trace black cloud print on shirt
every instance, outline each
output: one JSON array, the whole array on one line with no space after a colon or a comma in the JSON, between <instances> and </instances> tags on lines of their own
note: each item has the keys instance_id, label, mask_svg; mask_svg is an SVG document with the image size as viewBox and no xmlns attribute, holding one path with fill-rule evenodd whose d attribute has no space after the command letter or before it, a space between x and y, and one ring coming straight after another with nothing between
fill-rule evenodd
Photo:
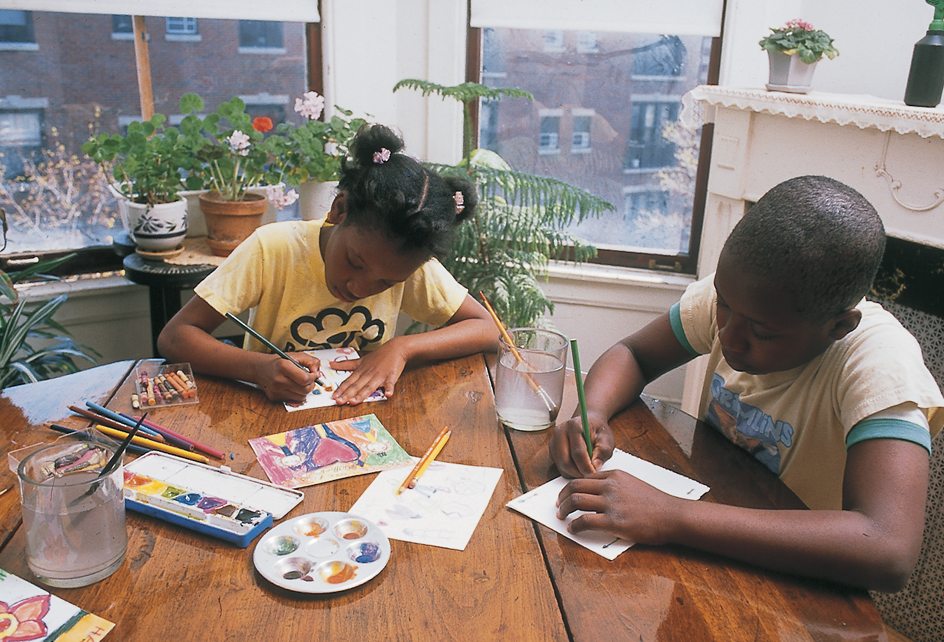
<instances>
[{"instance_id":1,"label":"black cloud print on shirt","mask_svg":"<svg viewBox=\"0 0 944 642\"><path fill-rule=\"evenodd\" d=\"M372 343L378 342L384 337L385 323L380 319L374 319L369 308L362 306L356 306L349 312L336 308L324 308L316 317L306 316L299 317L291 325L291 336L295 343L289 342L285 348L286 351L292 351L349 347L359 350ZM316 341L312 338L328 329L336 329L338 330L323 342Z\"/></svg>"}]
</instances>

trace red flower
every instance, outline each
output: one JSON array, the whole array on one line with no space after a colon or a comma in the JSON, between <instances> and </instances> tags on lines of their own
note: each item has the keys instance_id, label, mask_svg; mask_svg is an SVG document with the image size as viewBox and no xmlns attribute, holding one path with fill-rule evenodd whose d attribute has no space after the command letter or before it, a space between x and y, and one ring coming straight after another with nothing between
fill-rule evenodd
<instances>
[{"instance_id":1,"label":"red flower","mask_svg":"<svg viewBox=\"0 0 944 642\"><path fill-rule=\"evenodd\" d=\"M49 611L50 594L44 594L22 600L9 607L6 603L0 602L0 637L10 642L14 642L40 639L47 634L47 628L42 620Z\"/></svg>"},{"instance_id":2,"label":"red flower","mask_svg":"<svg viewBox=\"0 0 944 642\"><path fill-rule=\"evenodd\" d=\"M273 129L273 124L272 120L268 117L256 117L253 121L253 128L259 132L264 133Z\"/></svg>"}]
</instances>

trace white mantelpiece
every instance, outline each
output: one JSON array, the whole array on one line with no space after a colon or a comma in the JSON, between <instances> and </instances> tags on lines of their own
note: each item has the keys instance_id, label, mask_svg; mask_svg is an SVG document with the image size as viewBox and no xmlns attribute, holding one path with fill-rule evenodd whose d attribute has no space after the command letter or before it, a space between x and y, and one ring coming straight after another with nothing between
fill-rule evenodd
<instances>
[{"instance_id":1,"label":"white mantelpiece","mask_svg":"<svg viewBox=\"0 0 944 642\"><path fill-rule=\"evenodd\" d=\"M685 116L715 123L698 272L700 277L714 271L724 240L749 206L773 186L792 177L809 174L830 176L857 189L874 205L882 217L888 235L944 249L944 109L910 108L901 102L861 96L815 92L803 95L714 86L700 86L685 95ZM704 370L690 365L687 372L683 408L690 412L696 411Z\"/></svg>"}]
</instances>

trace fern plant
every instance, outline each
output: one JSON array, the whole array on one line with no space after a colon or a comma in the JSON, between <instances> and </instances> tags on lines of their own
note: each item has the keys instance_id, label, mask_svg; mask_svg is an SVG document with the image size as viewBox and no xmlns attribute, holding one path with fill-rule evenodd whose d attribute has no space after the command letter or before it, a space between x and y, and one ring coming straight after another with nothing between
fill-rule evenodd
<instances>
[{"instance_id":1,"label":"fern plant","mask_svg":"<svg viewBox=\"0 0 944 642\"><path fill-rule=\"evenodd\" d=\"M21 297L14 284L32 278L55 281L56 277L45 274L73 257L73 254L40 262L12 274L0 270L0 389L79 371L74 359L84 359L94 364L98 353L89 347L76 343L69 335L67 330L52 318L67 299L65 294L34 306L27 303L27 297ZM1 209L2 222L5 242L6 222ZM42 345L33 345L38 340Z\"/></svg>"},{"instance_id":2,"label":"fern plant","mask_svg":"<svg viewBox=\"0 0 944 642\"><path fill-rule=\"evenodd\" d=\"M462 160L456 165L427 164L442 175L462 175L476 185L480 202L473 217L457 229L451 255L443 263L454 277L474 295L483 291L497 313L510 328L543 325L544 313L553 312L553 304L543 293L539 282L551 260L584 261L596 255L596 248L563 229L573 222L614 209L610 203L583 190L556 179L515 171L497 154L489 150L473 148L471 106L475 101L508 98L533 98L529 92L513 88L491 88L481 84L468 82L452 86L446 86L419 79L404 79L395 85L394 92L404 87L420 91L424 97L432 94L461 102L464 109L464 143Z\"/></svg>"}]
</instances>

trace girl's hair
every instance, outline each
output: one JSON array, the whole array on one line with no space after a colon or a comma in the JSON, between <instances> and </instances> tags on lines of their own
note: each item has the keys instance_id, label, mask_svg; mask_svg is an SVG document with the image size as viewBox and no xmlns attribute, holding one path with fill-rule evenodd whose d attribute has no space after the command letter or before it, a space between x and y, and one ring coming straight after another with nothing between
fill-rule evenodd
<instances>
[{"instance_id":1,"label":"girl's hair","mask_svg":"<svg viewBox=\"0 0 944 642\"><path fill-rule=\"evenodd\" d=\"M402 138L384 125L364 125L350 143L350 158L342 160L338 190L346 192L346 211L343 223L378 229L390 238L401 243L400 252L424 251L441 259L449 253L453 229L472 215L477 203L477 195L471 182L458 177L442 176L424 167L416 160L402 152L404 145Z\"/></svg>"}]
</instances>

